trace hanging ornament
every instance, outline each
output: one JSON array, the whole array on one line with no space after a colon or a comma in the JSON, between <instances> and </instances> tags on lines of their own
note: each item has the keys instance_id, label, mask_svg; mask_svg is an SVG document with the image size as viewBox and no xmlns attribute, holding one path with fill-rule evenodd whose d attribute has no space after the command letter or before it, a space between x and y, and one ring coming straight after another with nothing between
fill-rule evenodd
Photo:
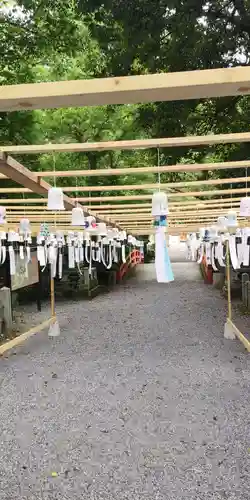
<instances>
[{"instance_id":1,"label":"hanging ornament","mask_svg":"<svg viewBox=\"0 0 250 500\"><path fill-rule=\"evenodd\" d=\"M0 206L0 224L5 224L6 222L6 208L2 206Z\"/></svg>"},{"instance_id":2,"label":"hanging ornament","mask_svg":"<svg viewBox=\"0 0 250 500\"><path fill-rule=\"evenodd\" d=\"M42 223L40 227L40 235L44 237L48 237L50 234L49 227L47 223Z\"/></svg>"},{"instance_id":3,"label":"hanging ornament","mask_svg":"<svg viewBox=\"0 0 250 500\"><path fill-rule=\"evenodd\" d=\"M90 215L91 216L86 217L85 227L89 230L87 231L92 231L97 228L96 220L94 216Z\"/></svg>"},{"instance_id":4,"label":"hanging ornament","mask_svg":"<svg viewBox=\"0 0 250 500\"><path fill-rule=\"evenodd\" d=\"M215 243L213 242L217 241L218 237L218 231L216 226L212 226L209 231L210 231L210 239L211 243Z\"/></svg>"},{"instance_id":5,"label":"hanging ornament","mask_svg":"<svg viewBox=\"0 0 250 500\"><path fill-rule=\"evenodd\" d=\"M235 211L231 210L229 210L229 211L226 218L226 225L228 229L232 231L232 230L236 230L236 229L238 225L237 219L237 215Z\"/></svg>"},{"instance_id":6,"label":"hanging ornament","mask_svg":"<svg viewBox=\"0 0 250 500\"><path fill-rule=\"evenodd\" d=\"M218 231L222 233L224 233L226 231L226 227L227 223L226 217L222 216L220 216L219 218L218 216L217 223Z\"/></svg>"},{"instance_id":7,"label":"hanging ornament","mask_svg":"<svg viewBox=\"0 0 250 500\"><path fill-rule=\"evenodd\" d=\"M47 206L48 210L59 211L65 210L64 204L63 193L62 189L57 187L51 187L48 192L48 201Z\"/></svg>"},{"instance_id":8,"label":"hanging ornament","mask_svg":"<svg viewBox=\"0 0 250 500\"><path fill-rule=\"evenodd\" d=\"M167 216L169 212L168 211L168 201L166 193L160 191L153 193L152 202L152 216L154 217Z\"/></svg>"},{"instance_id":9,"label":"hanging ornament","mask_svg":"<svg viewBox=\"0 0 250 500\"><path fill-rule=\"evenodd\" d=\"M239 215L242 217L250 217L250 199L248 196L247 198L248 184L248 170L246 167L246 197L241 199L240 204L240 208Z\"/></svg>"},{"instance_id":10,"label":"hanging ornament","mask_svg":"<svg viewBox=\"0 0 250 500\"><path fill-rule=\"evenodd\" d=\"M78 206L72 209L72 217L71 224L74 226L85 226L85 219L83 209L80 207Z\"/></svg>"},{"instance_id":11,"label":"hanging ornament","mask_svg":"<svg viewBox=\"0 0 250 500\"><path fill-rule=\"evenodd\" d=\"M241 198L240 205L240 210L239 215L242 217L250 217L250 197L246 197L242 199Z\"/></svg>"},{"instance_id":12,"label":"hanging ornament","mask_svg":"<svg viewBox=\"0 0 250 500\"><path fill-rule=\"evenodd\" d=\"M98 223L97 227L98 233L101 236L106 236L107 234L107 228L106 223L102 222Z\"/></svg>"},{"instance_id":13,"label":"hanging ornament","mask_svg":"<svg viewBox=\"0 0 250 500\"><path fill-rule=\"evenodd\" d=\"M19 226L19 233L22 234L26 234L31 233L30 220L26 218L22 218L20 221Z\"/></svg>"}]
</instances>

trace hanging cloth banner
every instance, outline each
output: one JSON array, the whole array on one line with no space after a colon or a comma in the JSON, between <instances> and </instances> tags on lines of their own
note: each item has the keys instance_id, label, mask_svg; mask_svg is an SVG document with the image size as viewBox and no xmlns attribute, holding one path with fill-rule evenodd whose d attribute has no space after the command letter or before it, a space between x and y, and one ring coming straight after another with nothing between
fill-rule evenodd
<instances>
[{"instance_id":1,"label":"hanging cloth banner","mask_svg":"<svg viewBox=\"0 0 250 500\"><path fill-rule=\"evenodd\" d=\"M174 281L174 278L171 264L167 248L164 227L160 226L156 228L155 241L155 264L157 283L166 283Z\"/></svg>"},{"instance_id":2,"label":"hanging cloth banner","mask_svg":"<svg viewBox=\"0 0 250 500\"><path fill-rule=\"evenodd\" d=\"M200 248L198 252L199 254L199 258L198 256L197 263L200 264L201 264L204 256L204 243L202 242L200 246Z\"/></svg>"},{"instance_id":3,"label":"hanging cloth banner","mask_svg":"<svg viewBox=\"0 0 250 500\"><path fill-rule=\"evenodd\" d=\"M213 243L211 253L211 261L212 267L215 272L219 271L218 270L215 263L215 246Z\"/></svg>"},{"instance_id":4,"label":"hanging cloth banner","mask_svg":"<svg viewBox=\"0 0 250 500\"><path fill-rule=\"evenodd\" d=\"M244 228L242 234L243 256L243 265L245 266L249 266L249 252L250 248L248 244L248 238L250 235L250 229L248 228Z\"/></svg>"},{"instance_id":5,"label":"hanging cloth banner","mask_svg":"<svg viewBox=\"0 0 250 500\"><path fill-rule=\"evenodd\" d=\"M219 266L224 267L225 267L225 262L223 250L223 245L221 240L220 239L216 248L215 257L218 261L219 262Z\"/></svg>"},{"instance_id":6,"label":"hanging cloth banner","mask_svg":"<svg viewBox=\"0 0 250 500\"><path fill-rule=\"evenodd\" d=\"M207 265L211 265L211 243L207 242L205 243L205 247L206 261Z\"/></svg>"},{"instance_id":7,"label":"hanging cloth banner","mask_svg":"<svg viewBox=\"0 0 250 500\"><path fill-rule=\"evenodd\" d=\"M236 239L235 235L229 235L229 244L230 256L233 269L235 270L239 268L239 264L237 255L236 250Z\"/></svg>"}]
</instances>

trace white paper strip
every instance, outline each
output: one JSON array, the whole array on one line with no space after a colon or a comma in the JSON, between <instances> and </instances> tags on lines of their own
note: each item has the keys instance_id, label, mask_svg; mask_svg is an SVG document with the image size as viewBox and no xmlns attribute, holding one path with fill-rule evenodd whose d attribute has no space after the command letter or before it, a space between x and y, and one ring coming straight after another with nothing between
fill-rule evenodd
<instances>
[{"instance_id":1,"label":"white paper strip","mask_svg":"<svg viewBox=\"0 0 250 500\"><path fill-rule=\"evenodd\" d=\"M239 268L238 260L236 252L236 239L235 235L230 235L229 238L229 248L231 261L233 269L235 270Z\"/></svg>"}]
</instances>

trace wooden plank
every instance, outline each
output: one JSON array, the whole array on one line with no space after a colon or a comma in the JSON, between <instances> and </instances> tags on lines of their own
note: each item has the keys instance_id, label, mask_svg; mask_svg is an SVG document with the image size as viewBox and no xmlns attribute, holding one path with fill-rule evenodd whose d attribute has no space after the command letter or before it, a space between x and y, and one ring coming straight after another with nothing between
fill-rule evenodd
<instances>
[{"instance_id":1,"label":"wooden plank","mask_svg":"<svg viewBox=\"0 0 250 500\"><path fill-rule=\"evenodd\" d=\"M0 346L0 355L2 355L7 351L17 346L22 343L29 338L39 332L42 332L45 328L49 327L49 326L54 318L49 318L43 322L38 325L37 325L26 332L9 341L5 343Z\"/></svg>"},{"instance_id":2,"label":"wooden plank","mask_svg":"<svg viewBox=\"0 0 250 500\"><path fill-rule=\"evenodd\" d=\"M115 104L126 104L151 102L185 100L238 95L248 95L250 91L250 66L203 70L198 70L183 72L151 74L136 76L117 77L70 81L65 81L1 86L0 98L0 111L7 111L86 106L97 106Z\"/></svg>"},{"instance_id":3,"label":"wooden plank","mask_svg":"<svg viewBox=\"0 0 250 500\"><path fill-rule=\"evenodd\" d=\"M192 205L176 206L169 204L169 213L173 213L190 210L195 211L207 209L215 209L224 208L224 211L231 207L231 203L220 205L222 204L211 204L206 207L206 204L201 205L197 204L193 206ZM131 213L136 214L151 213L151 205L150 208L137 208L129 209L131 208L117 209L112 209L100 211L97 208L97 212L105 215L126 214ZM239 207L239 202L233 202L232 207L237 208Z\"/></svg>"},{"instance_id":4,"label":"wooden plank","mask_svg":"<svg viewBox=\"0 0 250 500\"><path fill-rule=\"evenodd\" d=\"M234 204L239 202L243 197L235 197L232 202L230 198L225 198L223 199L219 198L215 199L199 200L185 201L187 200L179 201L171 201L170 199L169 206L172 207L179 207L185 209L186 206L201 208L208 205L228 205L232 203ZM85 208L88 209L90 208L98 210L100 212L105 213L105 211L112 211L114 210L140 208L146 207L151 209L152 203L125 203L123 204L117 203L115 204L108 204L86 205Z\"/></svg>"},{"instance_id":5,"label":"wooden plank","mask_svg":"<svg viewBox=\"0 0 250 500\"><path fill-rule=\"evenodd\" d=\"M207 146L205 145L224 144L250 142L250 132L242 132L244 133L221 134L213 134L202 136L195 136L162 138L133 140L113 141L92 142L82 143L55 144L29 145L14 145L0 146L1 151L11 154L35 154L42 153L59 152L63 153L68 152L79 152L98 151L121 150L144 149L158 148L179 147Z\"/></svg>"},{"instance_id":6,"label":"wooden plank","mask_svg":"<svg viewBox=\"0 0 250 500\"><path fill-rule=\"evenodd\" d=\"M144 173L151 173L155 174L167 172L189 172L210 171L226 169L231 169L250 168L250 160L241 161L213 163L191 164L182 164L158 166L113 168L113 169L108 168L92 170L83 170L55 171L33 172L39 178L54 177L58 178L59 177L65 178L66 177L86 177L101 176L140 175Z\"/></svg>"},{"instance_id":7,"label":"wooden plank","mask_svg":"<svg viewBox=\"0 0 250 500\"><path fill-rule=\"evenodd\" d=\"M237 189L211 190L183 192L173 193L168 193L168 198L185 198L196 197L201 196L199 197L211 196L211 197L219 195L220 196L243 193L245 194L250 192L250 188L239 188ZM142 195L135 195L101 196L95 196L91 197L92 202L128 201L143 200L152 200L152 194L144 194ZM79 202L89 202L89 195L84 197L78 197Z\"/></svg>"},{"instance_id":8,"label":"wooden plank","mask_svg":"<svg viewBox=\"0 0 250 500\"><path fill-rule=\"evenodd\" d=\"M47 204L47 198L39 198L35 197L31 198L27 198L23 197L25 198L2 198L2 204L3 202L5 206L8 205L18 204L22 205L31 204L38 204L40 203ZM74 200L73 197L72 200Z\"/></svg>"},{"instance_id":9,"label":"wooden plank","mask_svg":"<svg viewBox=\"0 0 250 500\"><path fill-rule=\"evenodd\" d=\"M143 190L155 190L159 187L157 183L150 183L150 184L114 185L110 185L104 186L100 185L90 186L58 186L65 192L84 192L116 191L121 191L126 190L130 191ZM194 186L209 186L229 184L233 184L250 182L250 177L237 177L239 178L232 177L234 178L216 179L201 180L191 181L187 181L164 183L161 184L161 189L166 190L170 188L186 188ZM12 193L29 192L34 190L31 188L0 188L0 193ZM27 180L25 184L30 183ZM44 182L42 179L40 182ZM71 205L73 203L70 201Z\"/></svg>"},{"instance_id":10,"label":"wooden plank","mask_svg":"<svg viewBox=\"0 0 250 500\"><path fill-rule=\"evenodd\" d=\"M120 200L116 198L106 197L108 201L113 202L117 202L114 204L110 203L106 204L102 204L103 197L98 197L99 204L89 204L89 197L80 199L76 198L80 201L86 200L87 203L84 204L84 209L87 211L92 209L96 209L100 211L112 208L122 208L141 207L146 206L151 207L151 203L119 203ZM47 199L43 198L2 198L2 204L6 206L6 205L10 205L9 209L16 204L20 204L20 210L23 209L22 205L32 205L27 208L30 209L36 209L36 204L41 203L47 204ZM192 200L174 201L169 200L169 204L173 206L197 205L201 207L204 205L217 203L220 204L226 204L231 203L231 198L218 198L214 199L200 200L194 199ZM242 197L234 197L232 202L240 201ZM151 200L152 195L146 195L146 201L147 199ZM71 200L75 203L76 199L72 197ZM91 198L92 202L93 200L92 196ZM41 211L43 208L41 205Z\"/></svg>"}]
</instances>

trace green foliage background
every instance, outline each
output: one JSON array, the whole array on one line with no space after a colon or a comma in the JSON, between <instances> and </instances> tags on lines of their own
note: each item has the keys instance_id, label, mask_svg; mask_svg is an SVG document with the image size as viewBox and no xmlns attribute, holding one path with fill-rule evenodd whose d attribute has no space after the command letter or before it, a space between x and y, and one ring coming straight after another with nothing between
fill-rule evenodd
<instances>
[{"instance_id":1,"label":"green foliage background","mask_svg":"<svg viewBox=\"0 0 250 500\"><path fill-rule=\"evenodd\" d=\"M7 84L75 79L86 79L113 76L143 74L245 65L249 64L250 44L250 0L125 0L22 0L14 1L0 0L0 85ZM74 142L132 139L249 131L250 98L239 97L190 101L155 103L144 105L110 106L51 110L39 110L31 112L0 113L0 144L26 144L52 142ZM153 150L129 151L27 156L18 158L29 168L35 170L51 170L55 161L57 170L157 165L157 151ZM160 153L160 164L225 161L230 160L249 159L250 145L246 143L241 145L222 145L207 147L162 149ZM137 176L78 178L78 185L139 183L154 182L154 174ZM162 182L199 178L244 176L244 169L217 172L185 173L168 173L162 175ZM75 185L75 179L60 179L60 185L70 184Z\"/></svg>"}]
</instances>

